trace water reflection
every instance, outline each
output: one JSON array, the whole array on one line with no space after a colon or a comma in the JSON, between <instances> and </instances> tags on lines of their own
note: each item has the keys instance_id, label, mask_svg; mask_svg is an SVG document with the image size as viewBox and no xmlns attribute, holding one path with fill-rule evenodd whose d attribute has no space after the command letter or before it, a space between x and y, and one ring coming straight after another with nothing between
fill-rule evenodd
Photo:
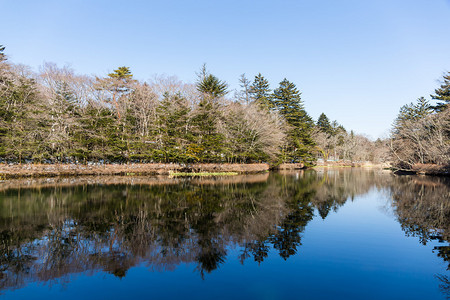
<instances>
[{"instance_id":1,"label":"water reflection","mask_svg":"<svg viewBox=\"0 0 450 300\"><path fill-rule=\"evenodd\" d=\"M394 208L399 221L403 229L407 235L419 237L421 243L426 244L431 240L450 241L450 184L448 178L404 177L399 177L391 188ZM443 260L449 263L448 270L450 270L450 246L436 246L434 249Z\"/></svg>"},{"instance_id":2,"label":"water reflection","mask_svg":"<svg viewBox=\"0 0 450 300\"><path fill-rule=\"evenodd\" d=\"M343 170L336 170L277 173L216 179L175 179L164 177L145 178L141 177L88 177L77 179L53 179L7 182L0 186L0 290L19 288L32 281L49 282L67 279L71 274L94 273L100 270L123 278L131 267L142 264L159 271L172 270L180 264L194 263L201 278L226 263L229 246L239 246L239 260L243 265L248 258L262 264L273 248L284 261L301 251L302 235L307 225L315 216L324 219L357 196L365 194L374 188L388 192L392 195L392 207L406 235L418 236L424 245L431 240L450 241L450 184L445 178L397 177L383 171ZM450 246L435 246L436 254L450 265ZM450 288L447 275L438 274L441 290L448 295Z\"/></svg>"},{"instance_id":3,"label":"water reflection","mask_svg":"<svg viewBox=\"0 0 450 300\"><path fill-rule=\"evenodd\" d=\"M450 182L448 178L410 177L398 177L391 188L393 201L393 206L402 228L407 235L419 237L421 243L425 245L432 240L437 240L441 242L450 242ZM450 245L435 246L433 251L447 264L447 270L450 270ZM444 294L450 299L450 280L448 276L441 274L437 274L436 277L440 282L439 287Z\"/></svg>"}]
</instances>

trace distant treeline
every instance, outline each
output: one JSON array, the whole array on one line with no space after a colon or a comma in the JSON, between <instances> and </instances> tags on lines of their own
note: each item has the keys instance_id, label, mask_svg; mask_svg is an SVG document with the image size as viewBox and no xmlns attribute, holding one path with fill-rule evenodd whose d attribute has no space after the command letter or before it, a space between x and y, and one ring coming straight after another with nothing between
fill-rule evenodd
<instances>
[{"instance_id":1,"label":"distant treeline","mask_svg":"<svg viewBox=\"0 0 450 300\"><path fill-rule=\"evenodd\" d=\"M103 77L77 75L69 68L47 63L43 65L38 73L31 72L27 67L10 63L4 53L4 47L0 46L0 161L7 162L85 163L89 161L100 162L215 162L244 163L265 161L273 163L294 162L312 163L318 158L338 160L386 160L385 141L372 142L363 136L348 132L335 121L331 123L324 113L316 123L305 111L300 92L292 82L284 79L275 90L271 90L268 81L259 73L252 82L242 75L240 79L240 90L231 95L227 84L213 75L203 65L195 84L186 84L173 77L160 77L150 82L135 81L129 67L120 67Z\"/></svg>"}]
</instances>

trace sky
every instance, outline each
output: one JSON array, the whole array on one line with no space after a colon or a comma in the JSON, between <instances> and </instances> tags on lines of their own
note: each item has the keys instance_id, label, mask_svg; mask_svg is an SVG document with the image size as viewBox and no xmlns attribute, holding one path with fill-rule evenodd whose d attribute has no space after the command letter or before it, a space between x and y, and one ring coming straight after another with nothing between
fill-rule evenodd
<instances>
[{"instance_id":1,"label":"sky","mask_svg":"<svg viewBox=\"0 0 450 300\"><path fill-rule=\"evenodd\" d=\"M10 61L31 66L36 72L44 62L54 62L60 66L69 65L78 73L103 76L120 66L129 66L136 79L148 80L157 75L174 75L186 82L195 82L197 73L205 62L210 72L228 83L231 89L239 89L239 76L244 73L251 81L259 72L268 79L273 90L285 78L294 83L301 92L306 110L316 120L323 111L331 120L336 120L347 129L366 134L373 139L388 136L391 125L402 105L410 103L423 96L429 99L445 72L450 71L450 0L299 0L295 1L197 0L134 1L96 0L0 0L0 45L4 45Z\"/></svg>"}]
</instances>

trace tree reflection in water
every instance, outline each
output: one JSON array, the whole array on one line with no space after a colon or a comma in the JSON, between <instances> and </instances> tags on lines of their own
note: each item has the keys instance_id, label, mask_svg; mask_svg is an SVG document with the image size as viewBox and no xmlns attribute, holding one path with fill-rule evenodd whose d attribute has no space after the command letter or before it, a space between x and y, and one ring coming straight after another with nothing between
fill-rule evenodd
<instances>
[{"instance_id":1,"label":"tree reflection in water","mask_svg":"<svg viewBox=\"0 0 450 300\"><path fill-rule=\"evenodd\" d=\"M152 270L172 270L180 264L193 262L202 277L220 267L227 260L227 248L236 245L241 249L238 259L243 265L248 258L262 264L273 248L285 261L298 252L302 242L302 232L316 214L324 219L356 196L365 194L373 187L391 192L394 210L403 229L409 235L419 236L422 243L435 239L450 241L450 188L448 182L441 178L397 177L385 172L353 169L347 170L310 171L295 173L275 173L217 179L170 179L166 177L156 178L81 178L72 183L63 178L50 183L46 181L24 188L30 181L11 182L0 187L0 289L14 289L33 281L49 282L67 279L71 274L96 272L102 270L122 278L133 265L145 264ZM449 246L435 247L438 256L450 263ZM442 291L449 291L448 276L438 275Z\"/></svg>"},{"instance_id":2,"label":"tree reflection in water","mask_svg":"<svg viewBox=\"0 0 450 300\"><path fill-rule=\"evenodd\" d=\"M391 192L393 200L393 206L399 221L406 234L410 236L417 236L422 244L426 244L432 240L438 240L441 242L450 242L450 181L448 178L410 177L401 177L396 180L396 184L391 188ZM450 245L445 246L434 246L434 252L448 264L447 270L450 270ZM435 276L440 280L439 287L446 296L450 299L450 282L448 276L439 274Z\"/></svg>"},{"instance_id":3,"label":"tree reflection in water","mask_svg":"<svg viewBox=\"0 0 450 300\"><path fill-rule=\"evenodd\" d=\"M441 274L436 275L436 277L439 281L440 282L439 287L442 293L449 299L450 299L450 281L449 277Z\"/></svg>"}]
</instances>

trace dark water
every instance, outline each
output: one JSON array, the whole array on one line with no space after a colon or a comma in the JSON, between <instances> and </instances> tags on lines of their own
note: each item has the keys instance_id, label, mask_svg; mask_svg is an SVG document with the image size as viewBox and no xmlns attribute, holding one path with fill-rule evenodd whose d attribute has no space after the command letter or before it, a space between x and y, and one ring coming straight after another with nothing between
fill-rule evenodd
<instances>
[{"instance_id":1,"label":"dark water","mask_svg":"<svg viewBox=\"0 0 450 300\"><path fill-rule=\"evenodd\" d=\"M129 298L230 299L450 299L450 183L445 178L413 177L396 177L387 172L356 169L276 173L213 179L132 178L127 177L42 180L38 182L22 181L0 183L0 298L15 299L125 299Z\"/></svg>"}]
</instances>

